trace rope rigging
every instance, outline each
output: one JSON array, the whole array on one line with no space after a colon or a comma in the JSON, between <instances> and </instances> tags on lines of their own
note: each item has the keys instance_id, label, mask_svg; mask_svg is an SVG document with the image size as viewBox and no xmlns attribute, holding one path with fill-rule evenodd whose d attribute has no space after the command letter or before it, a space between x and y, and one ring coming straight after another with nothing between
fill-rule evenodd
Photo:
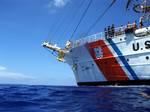
<instances>
[{"instance_id":1,"label":"rope rigging","mask_svg":"<svg viewBox=\"0 0 150 112\"><path fill-rule=\"evenodd\" d=\"M44 49L49 52L55 57L57 57L57 53L55 51L51 51L46 48ZM54 53L55 53L55 54L54 55Z\"/></svg>"},{"instance_id":2,"label":"rope rigging","mask_svg":"<svg viewBox=\"0 0 150 112\"><path fill-rule=\"evenodd\" d=\"M51 52L52 55L58 58L57 59L57 60L63 62L64 62L64 56L67 51L67 50L69 46L69 45L66 44L66 46L63 50L62 48L57 46L57 44L55 44L55 45L50 43L49 41L48 43L48 38L46 42L45 40L42 45L45 49L46 48L47 51ZM67 19L68 21L68 17L67 16L65 16L67 13L64 14L60 16L64 18L61 18L61 21L58 21L56 25L55 26L55 31L53 27L52 31L53 29L53 33L55 33L54 30L55 32L57 28L57 32L59 27L60 30L60 26L64 26L63 25L62 23L66 23L64 21L64 19L66 19L65 17L67 17ZM80 5L79 3L79 6L82 6L85 2L86 1L82 1ZM74 17L76 13L73 13L73 15ZM79 10L76 9L78 13ZM91 5L88 6L89 8L90 6ZM86 10L85 13L86 15ZM93 0L89 0L91 1ZM91 4L91 2L89 3ZM76 8L78 8L77 6Z\"/></svg>"},{"instance_id":3,"label":"rope rigging","mask_svg":"<svg viewBox=\"0 0 150 112\"><path fill-rule=\"evenodd\" d=\"M64 35L66 34L64 33L68 31L65 30L69 29L69 27L63 28L62 26L66 25L64 24L70 22L69 20L71 20L76 17L78 12L80 11L79 8L80 6L81 8L86 1L84 0L83 1L78 3L80 4L76 7L75 8L72 12L71 14L73 14L71 17L70 15L68 19L68 15L67 11L64 12L66 13L64 13L57 17L60 17L56 19L57 21L58 22L54 22L52 23L50 28L49 29L48 35L45 40L50 41L52 41L53 38L51 37L56 37L56 34L60 34L61 32L63 36ZM59 40L62 36L58 36L60 37L56 38L56 42L55 43L59 44ZM68 9L71 8L71 4L69 8L68 6L65 10L70 10ZM68 25L66 26L68 26L72 25L70 24ZM72 21L71 23L73 23ZM58 32L59 30L59 33Z\"/></svg>"},{"instance_id":4,"label":"rope rigging","mask_svg":"<svg viewBox=\"0 0 150 112\"><path fill-rule=\"evenodd\" d=\"M117 0L113 0L109 6L105 9L103 13L99 16L98 17L94 23L90 26L85 34L85 36L91 31L94 26L95 28L95 26L102 18L108 11L113 5L116 1Z\"/></svg>"},{"instance_id":5,"label":"rope rigging","mask_svg":"<svg viewBox=\"0 0 150 112\"><path fill-rule=\"evenodd\" d=\"M54 37L55 37L57 33L60 29L61 27L59 26L63 26L65 20L68 14L66 10L63 14L62 12L58 17L57 15L55 21L54 19L49 29L48 35L46 39L47 40L53 41L51 40L55 38L51 38ZM55 12L53 15L56 13L56 14L60 12ZM66 7L66 9L67 9L71 7Z\"/></svg>"},{"instance_id":6,"label":"rope rigging","mask_svg":"<svg viewBox=\"0 0 150 112\"><path fill-rule=\"evenodd\" d=\"M77 24L74 29L70 37L69 41L67 41L65 46L66 47L62 48L58 46L56 45L58 44L52 44L49 42L43 42L42 46L49 49L45 49L49 51L50 49L52 52L51 51L52 55L56 56L58 61L64 62L65 60L65 55L70 52L71 52L72 45L73 45L71 41L70 41L74 36L79 27L88 11L91 5L93 0L89 0L89 2L85 4L88 5L84 7L80 14L81 14L81 18L80 16L78 23L77 21ZM105 10L103 10L103 12L98 16L97 17L95 21L94 20L93 24L89 24L91 25L89 26L86 33L84 34L86 35L90 32L103 17L109 10L114 4L117 0L111 0L111 1L110 5L109 3ZM144 13L148 12L149 14L150 10L150 6L138 4L138 5L133 6L135 7L135 11L139 12L141 11L143 12L144 10ZM63 26L63 24L62 23L65 16L63 14L61 21L60 20L58 24L57 22L57 25L55 29L59 30L58 29L57 27L59 26ZM128 8L131 2L131 0L128 0L127 4L126 9ZM81 6L83 3L85 2L81 3ZM66 22L67 24L69 23L67 22ZM65 29L67 28L62 28ZM69 20L68 18L67 20ZM141 7L142 6L144 7ZM60 30L60 27L59 28Z\"/></svg>"},{"instance_id":7,"label":"rope rigging","mask_svg":"<svg viewBox=\"0 0 150 112\"><path fill-rule=\"evenodd\" d=\"M79 21L72 34L70 38L70 41L72 39L78 28L85 16L88 10L91 5L93 0L90 0L86 8L81 17Z\"/></svg>"},{"instance_id":8,"label":"rope rigging","mask_svg":"<svg viewBox=\"0 0 150 112\"><path fill-rule=\"evenodd\" d=\"M69 31L70 30L72 29L72 26L74 26L75 22L73 22L73 20L75 20L76 18L78 18L78 13L80 12L79 7L83 7L84 4L87 1L83 0L81 3L79 2L79 5L75 7L75 8L71 11L72 12L70 17L66 16L67 17L67 20L64 22L67 23L67 27L65 28L62 27L63 28L63 31L62 31L62 36L60 36L57 39L58 42L61 42L59 41L62 36L66 36L68 33L65 32L71 32ZM59 27L64 26L65 24L63 24ZM69 37L71 36L68 35ZM72 20L72 21L69 20ZM68 40L68 37L67 40ZM70 22L72 22L70 23ZM69 23L69 24L68 24ZM59 44L59 43L58 43Z\"/></svg>"}]
</instances>

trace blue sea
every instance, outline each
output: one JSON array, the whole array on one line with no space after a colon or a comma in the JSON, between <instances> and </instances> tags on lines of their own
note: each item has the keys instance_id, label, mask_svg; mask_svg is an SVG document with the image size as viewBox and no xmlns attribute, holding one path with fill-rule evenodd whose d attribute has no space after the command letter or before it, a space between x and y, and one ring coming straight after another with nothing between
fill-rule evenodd
<instances>
[{"instance_id":1,"label":"blue sea","mask_svg":"<svg viewBox=\"0 0 150 112\"><path fill-rule=\"evenodd\" d=\"M56 86L38 86L18 85L0 85L0 112L150 112L150 86L132 87L88 87Z\"/></svg>"}]
</instances>

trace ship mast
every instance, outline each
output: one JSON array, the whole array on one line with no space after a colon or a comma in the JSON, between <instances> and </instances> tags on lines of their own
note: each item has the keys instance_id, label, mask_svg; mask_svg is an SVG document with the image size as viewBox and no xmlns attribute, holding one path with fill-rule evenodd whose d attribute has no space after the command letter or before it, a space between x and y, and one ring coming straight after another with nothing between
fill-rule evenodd
<instances>
[{"instance_id":1,"label":"ship mast","mask_svg":"<svg viewBox=\"0 0 150 112\"><path fill-rule=\"evenodd\" d=\"M149 24L150 20L150 1L148 0L143 0L142 3L137 4L133 6L133 10L134 12L142 14L143 20L145 23Z\"/></svg>"}]
</instances>

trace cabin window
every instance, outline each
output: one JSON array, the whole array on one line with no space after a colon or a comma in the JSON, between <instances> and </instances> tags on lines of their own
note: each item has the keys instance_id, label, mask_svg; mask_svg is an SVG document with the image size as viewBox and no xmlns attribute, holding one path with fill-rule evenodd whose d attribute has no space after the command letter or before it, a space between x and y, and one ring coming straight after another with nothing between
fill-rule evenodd
<instances>
[{"instance_id":1,"label":"cabin window","mask_svg":"<svg viewBox=\"0 0 150 112\"><path fill-rule=\"evenodd\" d=\"M102 56L102 51L100 47L96 47L95 49L94 47L94 50L96 58L101 58Z\"/></svg>"}]
</instances>

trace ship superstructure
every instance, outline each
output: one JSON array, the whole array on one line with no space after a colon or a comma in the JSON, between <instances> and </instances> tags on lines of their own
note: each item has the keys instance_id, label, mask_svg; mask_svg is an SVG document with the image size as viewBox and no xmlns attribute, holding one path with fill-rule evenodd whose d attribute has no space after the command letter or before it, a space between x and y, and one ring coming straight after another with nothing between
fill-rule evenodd
<instances>
[{"instance_id":1,"label":"ship superstructure","mask_svg":"<svg viewBox=\"0 0 150 112\"><path fill-rule=\"evenodd\" d=\"M58 52L58 60L64 62L64 61L70 65L75 75L76 80L78 85L112 85L116 84L120 85L135 84L150 84L150 71L149 73L150 67L150 26L143 26L143 22L145 17L149 19L150 7L146 5L140 5L138 4L134 6L134 10L146 14L146 16L145 15L140 18L141 19L139 24L138 25L135 21L131 24L128 23L127 25L116 28L115 28L113 24L111 27L104 30L104 32L99 33L74 41L67 41L66 46L64 49L62 49L48 42L44 42L43 45L45 47L55 51Z\"/></svg>"}]
</instances>

